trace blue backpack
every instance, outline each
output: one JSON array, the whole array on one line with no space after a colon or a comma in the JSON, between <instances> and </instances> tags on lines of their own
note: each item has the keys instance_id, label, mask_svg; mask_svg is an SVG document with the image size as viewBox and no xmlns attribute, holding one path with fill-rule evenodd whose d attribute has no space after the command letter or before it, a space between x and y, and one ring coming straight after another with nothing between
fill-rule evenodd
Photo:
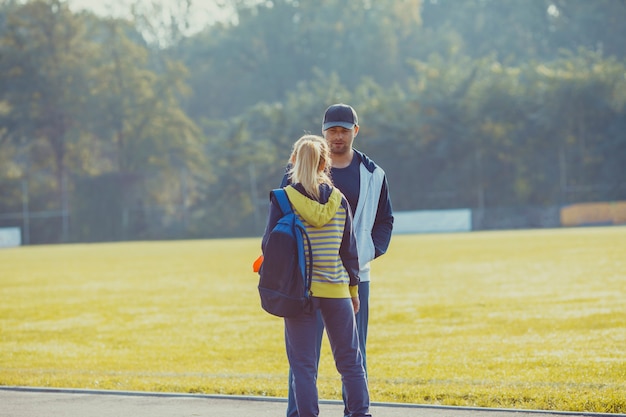
<instances>
[{"instance_id":1,"label":"blue backpack","mask_svg":"<svg viewBox=\"0 0 626 417\"><path fill-rule=\"evenodd\" d=\"M258 287L262 308L270 314L280 317L293 317L310 308L310 292L312 272L312 251L308 234L304 225L293 211L285 190L281 188L272 191L281 209L282 216L270 233L263 252L263 261L259 270L260 277ZM305 239L307 244L305 249Z\"/></svg>"}]
</instances>

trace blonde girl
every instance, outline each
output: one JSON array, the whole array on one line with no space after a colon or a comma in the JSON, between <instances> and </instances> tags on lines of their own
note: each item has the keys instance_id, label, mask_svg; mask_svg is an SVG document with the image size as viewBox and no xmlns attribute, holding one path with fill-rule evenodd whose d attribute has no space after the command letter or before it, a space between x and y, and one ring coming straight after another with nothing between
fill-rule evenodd
<instances>
[{"instance_id":1,"label":"blonde girl","mask_svg":"<svg viewBox=\"0 0 626 417\"><path fill-rule=\"evenodd\" d=\"M359 276L359 265L351 212L348 201L338 189L333 187L330 175L330 155L328 145L324 138L316 135L304 135L294 143L288 175L291 184L284 187L295 213L300 217L308 232L313 253L312 302L312 309L297 316L284 319L286 351L293 378L292 386L299 417L314 417L319 415L318 394L316 385L318 356L317 347L317 314L321 315L332 350L337 370L341 375L346 395L347 407L352 417L368 417L370 400L355 321L355 313L359 308L358 290ZM263 249L271 231L281 216L281 212L277 202L271 199L268 221L262 243Z\"/></svg>"}]
</instances>

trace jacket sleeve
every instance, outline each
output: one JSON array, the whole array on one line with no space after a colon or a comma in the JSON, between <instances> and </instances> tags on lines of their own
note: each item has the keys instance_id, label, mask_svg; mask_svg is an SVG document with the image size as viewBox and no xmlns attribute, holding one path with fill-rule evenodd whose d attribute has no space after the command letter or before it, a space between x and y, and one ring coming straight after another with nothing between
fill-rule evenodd
<instances>
[{"instance_id":1,"label":"jacket sleeve","mask_svg":"<svg viewBox=\"0 0 626 417\"><path fill-rule=\"evenodd\" d=\"M359 271L359 265L357 248L356 237L352 223L352 213L348 202L343 196L341 205L346 209L346 220L341 244L339 252L343 264L350 278L349 286L355 286L360 282Z\"/></svg>"},{"instance_id":2,"label":"jacket sleeve","mask_svg":"<svg viewBox=\"0 0 626 417\"><path fill-rule=\"evenodd\" d=\"M264 252L267 241L270 233L277 223L281 216L282 212L275 198L273 193L270 192L270 202L268 212L268 218L264 234L262 240L262 252Z\"/></svg>"},{"instance_id":3,"label":"jacket sleeve","mask_svg":"<svg viewBox=\"0 0 626 417\"><path fill-rule=\"evenodd\" d=\"M391 238L394 220L392 206L386 176L385 176L382 184L377 211L372 229L372 238L375 249L375 258L376 258L382 255L387 251Z\"/></svg>"},{"instance_id":4,"label":"jacket sleeve","mask_svg":"<svg viewBox=\"0 0 626 417\"><path fill-rule=\"evenodd\" d=\"M268 220L262 240L262 251L264 251L265 247L269 234L276 224L280 218L282 212L272 193L270 193L270 203L268 211ZM288 172L291 166L287 165L285 169L285 172L281 181L280 188L284 188L286 186L290 184L288 176Z\"/></svg>"},{"instance_id":5,"label":"jacket sleeve","mask_svg":"<svg viewBox=\"0 0 626 417\"><path fill-rule=\"evenodd\" d=\"M291 166L290 164L286 166L284 175L283 176L280 186L282 188L290 184L289 176L288 173L291 168Z\"/></svg>"}]
</instances>

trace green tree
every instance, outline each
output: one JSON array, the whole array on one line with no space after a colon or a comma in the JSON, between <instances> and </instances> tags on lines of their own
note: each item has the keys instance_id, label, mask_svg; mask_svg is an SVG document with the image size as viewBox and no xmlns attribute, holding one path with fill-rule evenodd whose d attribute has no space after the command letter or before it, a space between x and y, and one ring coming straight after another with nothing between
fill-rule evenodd
<instances>
[{"instance_id":1,"label":"green tree","mask_svg":"<svg viewBox=\"0 0 626 417\"><path fill-rule=\"evenodd\" d=\"M91 47L83 41L84 26L81 21L73 16L64 3L51 1L34 1L15 7L7 13L1 39L3 52L0 58L0 69L3 81L2 98L8 109L3 114L3 124L6 128L5 136L17 142L27 142L32 146L34 141L44 141L51 156L51 164L59 189L66 169L66 160L69 144L77 135L81 127L79 122L85 102L85 96L79 93L88 90L88 75L82 62L91 55Z\"/></svg>"},{"instance_id":2,"label":"green tree","mask_svg":"<svg viewBox=\"0 0 626 417\"><path fill-rule=\"evenodd\" d=\"M82 131L81 119L84 111L88 88L88 74L83 63L90 58L94 48L83 39L84 23L72 14L65 3L55 0L37 0L20 5L9 5L5 10L5 19L0 40L2 51L0 58L0 76L4 81L0 95L7 109L2 116L2 125L6 126L5 137L16 143L29 153L28 166L37 166L50 172L55 180L56 198L51 200L52 206L62 206L66 212L68 156ZM67 217L63 216L63 239L67 238Z\"/></svg>"},{"instance_id":3,"label":"green tree","mask_svg":"<svg viewBox=\"0 0 626 417\"><path fill-rule=\"evenodd\" d=\"M626 14L626 2L622 0L596 0L592 1L578 0L554 0L549 2L551 40L556 48L560 48L575 51L581 48L600 52L605 56L612 56L622 60L626 55L622 40L626 37L626 27L623 23L623 18Z\"/></svg>"},{"instance_id":4,"label":"green tree","mask_svg":"<svg viewBox=\"0 0 626 417\"><path fill-rule=\"evenodd\" d=\"M236 23L225 23L212 26L200 34L177 45L178 55L192 71L191 85L195 94L187 104L186 109L195 121L206 115L210 118L229 117L237 115L259 102L285 101L287 93L297 88L298 84L313 79L317 70L327 74L337 74L346 88L355 89L364 77L375 78L379 84L390 86L406 75L407 69L404 63L413 51L416 28L420 26L419 0L396 2L389 1L383 2L332 0L321 2L296 2L288 0L238 5Z\"/></svg>"},{"instance_id":5,"label":"green tree","mask_svg":"<svg viewBox=\"0 0 626 417\"><path fill-rule=\"evenodd\" d=\"M574 51L581 47L592 50L602 50L605 54L624 58L624 49L619 41L626 36L626 29L621 21L626 12L626 3L620 0L527 0L523 1L513 0L439 0L423 2L422 17L424 28L430 31L440 32L440 39L446 32L455 31L460 35L463 51L471 57L478 58L494 54L498 60L519 63L534 59L544 61L558 59L560 49Z\"/></svg>"},{"instance_id":6,"label":"green tree","mask_svg":"<svg viewBox=\"0 0 626 417\"><path fill-rule=\"evenodd\" d=\"M91 100L89 123L95 144L106 164L100 164L99 173L105 177L95 179L97 184L112 182L117 185L118 199L125 202L117 208L123 212L119 215L127 223L132 211L136 213L154 205L167 207L168 217L184 222L184 211L199 195L198 182L207 181L210 177L206 156L202 150L204 138L198 128L181 109L179 99L189 92L185 82L187 69L180 63L169 59L162 53L156 59L129 22L121 20L94 21L90 36L102 43L102 52L93 63L93 75L91 87ZM85 192L94 192L92 187L84 187ZM126 225L119 230L127 230Z\"/></svg>"},{"instance_id":7,"label":"green tree","mask_svg":"<svg viewBox=\"0 0 626 417\"><path fill-rule=\"evenodd\" d=\"M33 204L42 199L48 203L40 209L63 209L63 241L68 239L69 195L75 184L81 185L73 199L73 239L90 239L89 234L106 228L89 207L99 198L98 185L117 193L102 204L118 197L120 210L110 210L122 223L128 223L133 210L157 204L166 207L161 222L166 223L182 218L180 229L184 229L184 209L199 196L198 183L210 180L210 172L202 149L204 138L200 131L181 109L179 99L189 92L185 83L186 67L162 54L153 54L141 36L129 22L116 19L100 19L88 13L74 15L62 2L36 0L20 5L5 6L6 20L2 27L0 66L3 82L0 96L3 146L11 144L25 176L34 171L53 174L54 184L49 184L48 176L36 175L37 183L32 186ZM48 189L56 191L56 198L50 198ZM116 238L126 237L117 233Z\"/></svg>"}]
</instances>

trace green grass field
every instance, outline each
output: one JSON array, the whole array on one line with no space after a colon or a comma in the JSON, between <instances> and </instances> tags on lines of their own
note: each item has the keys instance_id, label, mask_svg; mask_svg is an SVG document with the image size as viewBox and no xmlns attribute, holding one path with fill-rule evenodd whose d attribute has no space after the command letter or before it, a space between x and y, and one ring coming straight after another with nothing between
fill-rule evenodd
<instances>
[{"instance_id":1,"label":"green grass field","mask_svg":"<svg viewBox=\"0 0 626 417\"><path fill-rule=\"evenodd\" d=\"M626 227L567 229L394 236L388 254L373 263L368 361L372 401L594 412L626 413ZM204 393L287 396L287 362L284 351L282 320L268 315L260 308L252 262L260 252L260 239L223 240L36 246L0 250L0 385ZM318 384L322 398L340 399L340 381L325 340Z\"/></svg>"}]
</instances>

